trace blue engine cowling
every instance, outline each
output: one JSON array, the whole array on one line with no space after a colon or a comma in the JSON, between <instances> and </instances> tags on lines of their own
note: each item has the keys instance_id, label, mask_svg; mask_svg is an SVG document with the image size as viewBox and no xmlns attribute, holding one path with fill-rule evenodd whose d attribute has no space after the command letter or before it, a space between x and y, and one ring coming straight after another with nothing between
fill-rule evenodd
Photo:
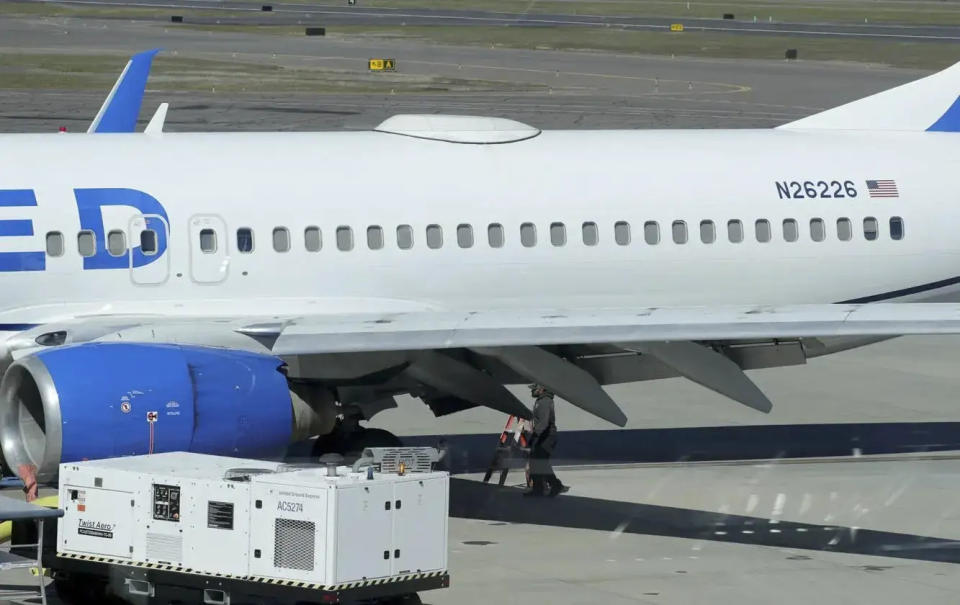
<instances>
[{"instance_id":1,"label":"blue engine cowling","mask_svg":"<svg viewBox=\"0 0 960 605\"><path fill-rule=\"evenodd\" d=\"M290 441L294 423L291 396L280 358L255 353L191 346L114 343L92 343L48 349L15 361L0 381L0 442L7 465L16 472L21 464L33 464L40 478L54 477L61 462L171 451L187 451L244 457L279 456Z\"/></svg>"}]
</instances>

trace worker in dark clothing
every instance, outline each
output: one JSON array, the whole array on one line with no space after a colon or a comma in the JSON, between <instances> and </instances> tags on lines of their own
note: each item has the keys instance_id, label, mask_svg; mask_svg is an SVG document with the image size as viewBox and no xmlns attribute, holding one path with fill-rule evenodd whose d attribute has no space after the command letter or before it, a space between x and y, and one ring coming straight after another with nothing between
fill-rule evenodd
<instances>
[{"instance_id":1,"label":"worker in dark clothing","mask_svg":"<svg viewBox=\"0 0 960 605\"><path fill-rule=\"evenodd\" d=\"M530 385L532 396L536 398L533 410L533 424L531 440L530 466L531 488L525 495L530 496L542 496L547 495L554 497L568 490L554 473L550 459L557 443L557 435L556 418L554 404L554 395L543 386L538 384ZM545 492L545 488L549 488L549 492Z\"/></svg>"}]
</instances>

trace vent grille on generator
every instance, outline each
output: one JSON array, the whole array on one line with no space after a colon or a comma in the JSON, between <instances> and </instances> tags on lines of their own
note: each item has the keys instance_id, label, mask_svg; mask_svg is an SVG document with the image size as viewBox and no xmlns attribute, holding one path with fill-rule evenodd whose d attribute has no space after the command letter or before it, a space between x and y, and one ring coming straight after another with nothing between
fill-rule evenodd
<instances>
[{"instance_id":1,"label":"vent grille on generator","mask_svg":"<svg viewBox=\"0 0 960 605\"><path fill-rule=\"evenodd\" d=\"M148 560L159 561L172 564L180 564L182 561L182 535L169 535L154 533L147 533L146 538L146 556Z\"/></svg>"},{"instance_id":2,"label":"vent grille on generator","mask_svg":"<svg viewBox=\"0 0 960 605\"><path fill-rule=\"evenodd\" d=\"M310 571L314 570L315 552L315 523L309 521L275 518L274 567Z\"/></svg>"},{"instance_id":3,"label":"vent grille on generator","mask_svg":"<svg viewBox=\"0 0 960 605\"><path fill-rule=\"evenodd\" d=\"M380 462L380 470L384 473L397 473L401 462L404 464L406 472L430 472L432 468L433 459L430 448L382 448L383 453Z\"/></svg>"}]
</instances>

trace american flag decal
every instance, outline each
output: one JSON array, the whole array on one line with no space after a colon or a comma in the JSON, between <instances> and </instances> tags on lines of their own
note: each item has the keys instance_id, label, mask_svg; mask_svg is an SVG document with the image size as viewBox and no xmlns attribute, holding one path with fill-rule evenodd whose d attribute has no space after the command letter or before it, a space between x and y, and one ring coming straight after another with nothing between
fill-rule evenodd
<instances>
[{"instance_id":1,"label":"american flag decal","mask_svg":"<svg viewBox=\"0 0 960 605\"><path fill-rule=\"evenodd\" d=\"M895 180L891 179L883 179L879 180L867 180L866 183L870 198L895 198L899 197L898 189Z\"/></svg>"}]
</instances>

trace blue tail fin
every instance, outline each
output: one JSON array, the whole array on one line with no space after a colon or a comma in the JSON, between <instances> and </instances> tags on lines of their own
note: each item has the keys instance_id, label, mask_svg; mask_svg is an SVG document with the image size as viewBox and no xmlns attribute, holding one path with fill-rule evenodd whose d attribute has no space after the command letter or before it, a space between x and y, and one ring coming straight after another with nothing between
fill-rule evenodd
<instances>
[{"instance_id":1,"label":"blue tail fin","mask_svg":"<svg viewBox=\"0 0 960 605\"><path fill-rule=\"evenodd\" d=\"M153 58L161 49L154 49L136 54L129 61L88 129L87 133L105 133L134 132Z\"/></svg>"}]
</instances>

